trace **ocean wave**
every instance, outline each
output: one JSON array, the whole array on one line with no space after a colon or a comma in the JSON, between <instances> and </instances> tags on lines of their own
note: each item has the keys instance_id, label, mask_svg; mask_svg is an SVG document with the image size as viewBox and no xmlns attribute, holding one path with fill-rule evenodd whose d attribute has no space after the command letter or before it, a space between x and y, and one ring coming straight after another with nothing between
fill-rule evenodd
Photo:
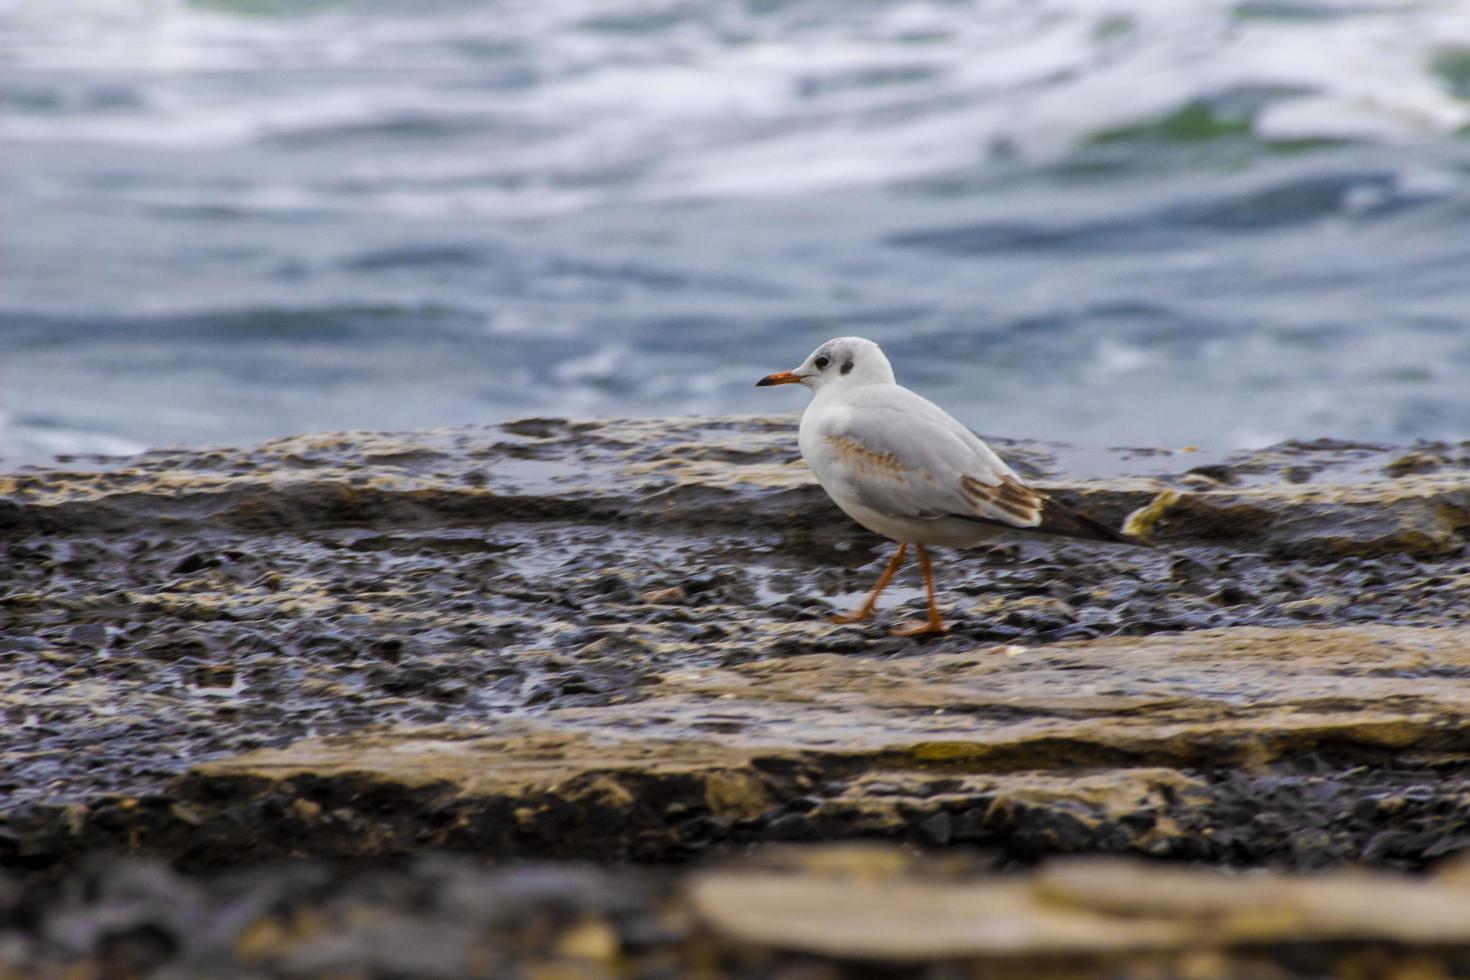
<instances>
[{"instance_id":1,"label":"ocean wave","mask_svg":"<svg viewBox=\"0 0 1470 980\"><path fill-rule=\"evenodd\" d=\"M466 4L195 2L180 0L0 0L0 61L15 92L4 104L0 133L7 141L182 148L278 147L280 154L351 148L370 151L342 164L363 192L408 209L432 210L433 173L463 192L465 180L501 187L474 197L442 186L442 198L489 213L664 198L789 194L918 179L1001 159L1052 160L1095 142L1246 137L1267 145L1339 140L1390 142L1457 133L1470 123L1470 6L1450 0L1379 6L1153 0L937 3L908 0L852 4L813 0L776 4L717 0ZM569 203L567 185L588 191Z\"/></svg>"},{"instance_id":2,"label":"ocean wave","mask_svg":"<svg viewBox=\"0 0 1470 980\"><path fill-rule=\"evenodd\" d=\"M492 5L456 0L0 0L0 139L5 139L0 316L8 452L111 451L160 442L238 442L310 429L439 425L535 412L618 414L781 410L797 403L750 385L835 334L863 333L885 344L906 379L983 430L1085 443L1249 444L1288 435L1397 439L1462 433L1470 424L1464 373L1470 361L1470 139L1470 4L1437 0L1377 6L1295 0L863 0L502 0Z\"/></svg>"}]
</instances>

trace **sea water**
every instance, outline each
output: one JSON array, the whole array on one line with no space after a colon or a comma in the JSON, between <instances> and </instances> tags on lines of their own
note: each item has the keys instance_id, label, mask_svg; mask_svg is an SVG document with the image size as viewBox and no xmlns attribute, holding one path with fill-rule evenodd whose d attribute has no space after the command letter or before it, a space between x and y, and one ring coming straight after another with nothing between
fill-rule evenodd
<instances>
[{"instance_id":1,"label":"sea water","mask_svg":"<svg viewBox=\"0 0 1470 980\"><path fill-rule=\"evenodd\" d=\"M1250 447L1296 436L1403 442L1470 435L1470 3L1290 0L485 0L0 0L0 461L13 466L64 453L125 453L165 444L236 443L305 430L434 426L538 414L611 415L795 410L801 394L752 386L835 334L867 335L885 345L901 378L984 433L1098 445Z\"/></svg>"}]
</instances>

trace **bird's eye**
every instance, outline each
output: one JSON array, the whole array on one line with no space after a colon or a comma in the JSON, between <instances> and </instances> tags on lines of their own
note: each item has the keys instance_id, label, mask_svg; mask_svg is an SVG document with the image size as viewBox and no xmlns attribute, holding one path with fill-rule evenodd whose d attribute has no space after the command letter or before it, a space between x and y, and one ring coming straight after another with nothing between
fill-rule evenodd
<instances>
[{"instance_id":1,"label":"bird's eye","mask_svg":"<svg viewBox=\"0 0 1470 980\"><path fill-rule=\"evenodd\" d=\"M819 371L824 370L830 363L830 359L823 355L815 360L814 365Z\"/></svg>"}]
</instances>

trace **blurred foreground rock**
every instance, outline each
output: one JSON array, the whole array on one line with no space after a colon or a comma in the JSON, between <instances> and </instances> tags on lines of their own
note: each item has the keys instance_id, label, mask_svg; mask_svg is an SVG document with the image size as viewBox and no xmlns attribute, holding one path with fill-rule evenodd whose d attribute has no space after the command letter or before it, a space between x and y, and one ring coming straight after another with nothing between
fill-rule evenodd
<instances>
[{"instance_id":1,"label":"blurred foreground rock","mask_svg":"<svg viewBox=\"0 0 1470 980\"><path fill-rule=\"evenodd\" d=\"M246 450L167 451L0 476L0 859L22 882L73 881L98 853L148 855L201 874L279 859L412 861L424 854L665 862L717 856L759 842L878 838L973 855L976 875L1068 854L1124 854L1232 866L1425 868L1470 846L1470 446L1291 444L1235 456L1003 443L1009 459L1061 496L1154 538L1156 550L1027 539L944 559L939 574L955 631L925 644L888 637L885 626L917 609L922 589L906 577L875 624L833 627L826 614L857 603L888 549L835 511L797 458L792 418L580 422L539 420L449 431L297 437ZM716 939L797 954L838 955L729 910L722 897L770 886L749 870L676 888ZM1055 905L1069 870L968 884L979 902ZM1269 877L1229 884L1268 902L1309 901ZM629 941L592 924L572 945L597 950ZM1458 948L1458 937L1372 935L1390 942ZM1196 947L1199 937L1170 926L1162 948ZM1020 954L975 946L952 953L961 959ZM1254 943L1248 928L1211 949Z\"/></svg>"},{"instance_id":2,"label":"blurred foreground rock","mask_svg":"<svg viewBox=\"0 0 1470 980\"><path fill-rule=\"evenodd\" d=\"M696 870L610 869L581 865L516 865L495 870L439 857L365 871L305 862L189 878L145 861L99 864L57 880L10 884L0 895L10 925L0 926L0 971L11 977L507 977L648 977L715 976L749 978L922 977L1110 977L1454 976L1470 971L1470 877L1459 864L1428 877L1343 871L1306 875L1255 873L1247 876L1118 859L1063 859L1030 873L998 874L961 855L924 857L891 847L802 845L768 848L750 857Z\"/></svg>"}]
</instances>

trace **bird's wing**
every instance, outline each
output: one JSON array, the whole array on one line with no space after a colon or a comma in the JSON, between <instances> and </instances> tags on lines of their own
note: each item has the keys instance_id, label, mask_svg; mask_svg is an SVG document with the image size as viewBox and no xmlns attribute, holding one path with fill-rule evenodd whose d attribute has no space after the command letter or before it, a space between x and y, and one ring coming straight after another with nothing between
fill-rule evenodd
<instances>
[{"instance_id":1,"label":"bird's wing","mask_svg":"<svg viewBox=\"0 0 1470 980\"><path fill-rule=\"evenodd\" d=\"M855 390L818 433L823 442L824 465L832 478L865 507L889 517L925 520L956 516L1009 527L1039 529L1047 506L1047 496L1028 486L981 440L936 405L899 386L873 386Z\"/></svg>"}]
</instances>

